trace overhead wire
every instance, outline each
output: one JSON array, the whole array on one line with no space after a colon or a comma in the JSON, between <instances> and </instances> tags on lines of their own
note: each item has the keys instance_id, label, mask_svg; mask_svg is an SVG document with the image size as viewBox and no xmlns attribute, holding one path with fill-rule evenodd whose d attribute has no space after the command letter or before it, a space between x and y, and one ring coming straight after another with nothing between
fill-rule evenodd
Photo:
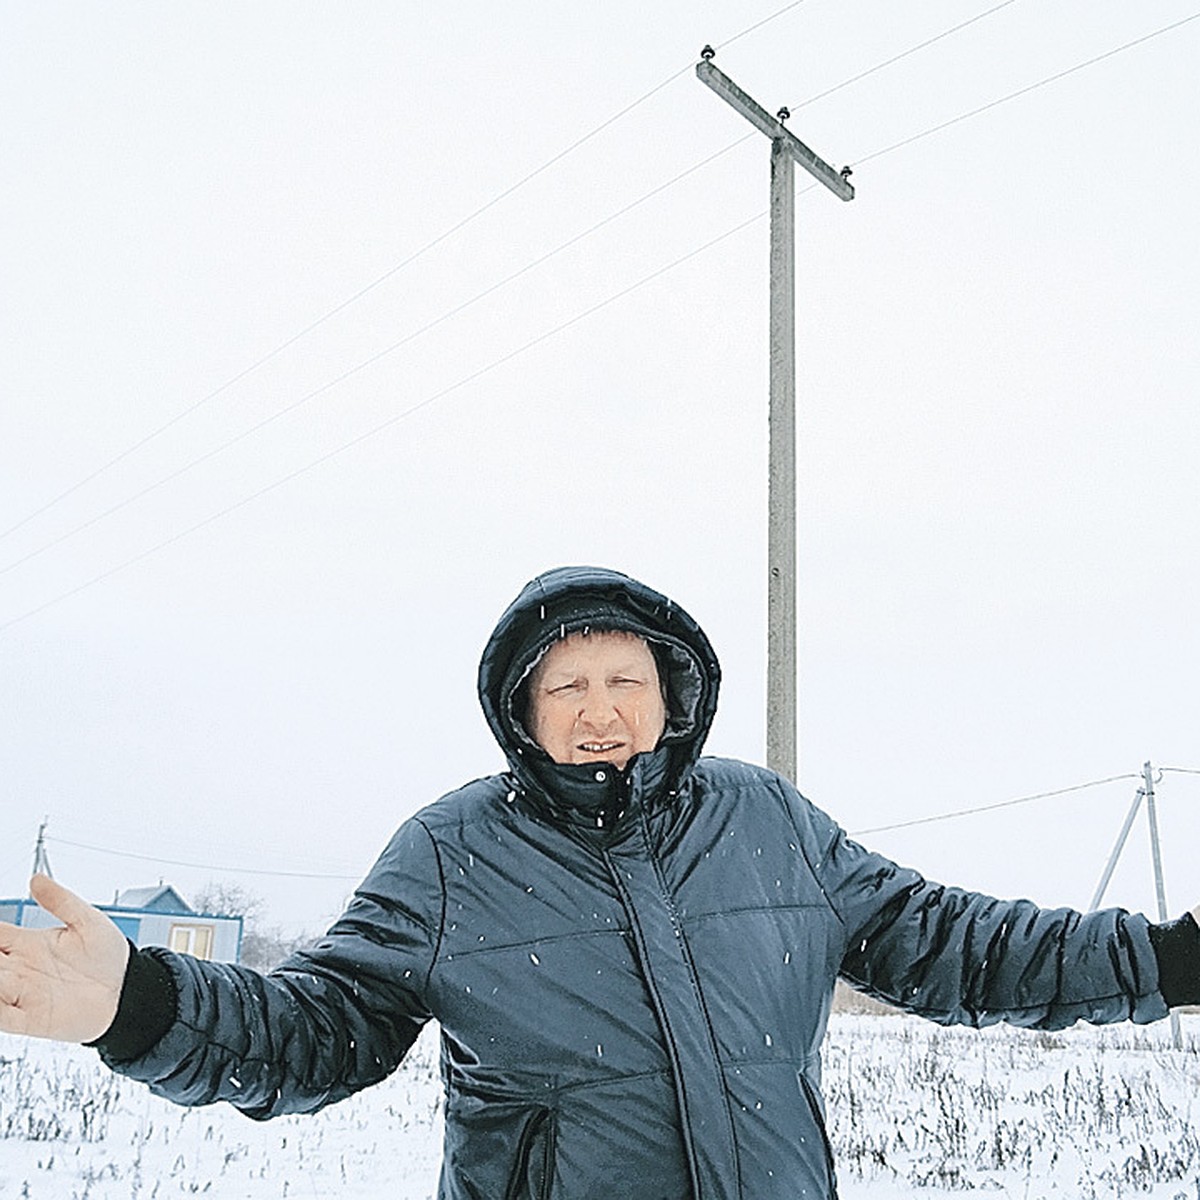
<instances>
[{"instance_id":1,"label":"overhead wire","mask_svg":"<svg viewBox=\"0 0 1200 1200\"><path fill-rule=\"evenodd\" d=\"M357 880L362 875L244 867L152 855L47 835L46 842L78 849L164 865L197 869L285 878L321 879L343 881ZM1139 772L1126 772L1062 788L1054 789L999 802L849 832L851 837L858 837L916 827L991 811L996 811L1073 793L1116 782L1143 779ZM1200 769L1166 767L1159 770L1166 771L1200 774Z\"/></svg>"},{"instance_id":2,"label":"overhead wire","mask_svg":"<svg viewBox=\"0 0 1200 1200\"><path fill-rule=\"evenodd\" d=\"M761 219L767 214L759 213L685 255L659 269L518 348L291 473L115 568L17 618L0 625L2 630L120 571L351 448L437 400L479 378ZM46 509L163 432L195 408L218 395L393 275L420 256L687 71L687 68L675 74L372 283L329 311L316 321L192 407L50 502ZM749 138L744 136L475 296L408 337L385 349L309 395L306 399L318 394L431 328L494 292L685 177L729 151ZM977 108L857 159L855 166L882 156L971 118L1200 18L1200 11ZM1014 799L856 831L854 837L909 828L990 811L1001 810L1122 780L1140 779L1140 774L1126 773ZM168 865L291 878L328 879L348 882L359 876L282 870L236 868L139 854L55 837L45 838L52 843ZM1008 0L848 80L803 101L796 108L818 100L873 73L1013 3L1015 0ZM297 406L294 404L221 447L217 450L225 448ZM1162 772L1200 774L1200 769L1187 767L1161 767ZM762 24L798 5L803 0L788 5L758 24ZM45 509L39 510L4 533L12 532ZM758 26L747 28L745 34ZM802 190L807 192L817 185Z\"/></svg>"},{"instance_id":3,"label":"overhead wire","mask_svg":"<svg viewBox=\"0 0 1200 1200\"><path fill-rule=\"evenodd\" d=\"M0 631L5 630L34 616L52 606L77 594L130 567L230 513L238 510L255 499L273 490L347 450L372 436L390 427L401 420L441 398L455 391L544 341L605 307L698 254L702 253L749 225L762 218L763 214L758 214L721 235L657 270L650 275L625 288L560 325L536 337L515 350L495 360L488 365L424 399L417 404L389 418L385 421L296 470L278 479L248 496L192 525L169 538L159 542L135 556L65 592L0 624ZM987 111L1009 101L1076 72L1112 57L1117 54L1142 44L1165 33L1178 28L1200 17L1200 11L1187 17L1123 44L1113 49L1016 91L989 103L918 133L882 149L870 153L856 160L857 165L881 156ZM345 373L339 379L322 386L317 392L326 390L342 379L356 372L391 350L389 349L378 353ZM704 161L706 163L726 152L747 139L747 137L740 138ZM796 6L804 0L796 0L796 2L780 10L767 20L772 19ZM927 45L939 40L955 30L949 30L944 33L920 45ZM979 15L976 20L988 15L1006 5L998 5ZM813 189L815 184L798 191L798 195ZM180 469L171 479L191 467L194 463ZM250 434L251 430L232 440L237 441ZM954 29L962 28L974 21L962 23ZM672 80L667 80L655 90L659 90ZM222 448L217 449L204 457L210 457ZM628 207L635 207L642 200L638 200ZM607 218L599 224L605 224L611 218ZM895 56L894 61L906 55ZM18 564L13 562L6 570ZM276 418L269 418L263 425ZM690 174L692 168L682 174ZM160 485L154 484L148 491ZM87 524L94 524L97 518ZM19 561L26 561L31 555ZM580 240L586 233L575 239ZM654 193L648 193L643 199ZM116 507L125 507L123 503ZM647 93L645 98L653 93ZM670 186L670 182L664 186Z\"/></svg>"},{"instance_id":4,"label":"overhead wire","mask_svg":"<svg viewBox=\"0 0 1200 1200\"><path fill-rule=\"evenodd\" d=\"M789 107L794 110L812 104L899 62L917 52L935 44L1017 2L1017 0L1002 0L1002 2L893 56L858 74Z\"/></svg>"},{"instance_id":5,"label":"overhead wire","mask_svg":"<svg viewBox=\"0 0 1200 1200\"><path fill-rule=\"evenodd\" d=\"M75 587L17 616L0 623L0 633L76 595L159 552L338 456L448 395L473 382L603 309L766 217L768 210L763 210L581 312L449 385L250 494Z\"/></svg>"},{"instance_id":6,"label":"overhead wire","mask_svg":"<svg viewBox=\"0 0 1200 1200\"><path fill-rule=\"evenodd\" d=\"M122 451L85 477L69 487L4 531L0 531L0 539L10 535L172 428L181 421L278 356L286 350L466 227L488 211L685 73L685 69L674 74L555 155L374 279L235 375Z\"/></svg>"},{"instance_id":7,"label":"overhead wire","mask_svg":"<svg viewBox=\"0 0 1200 1200\"><path fill-rule=\"evenodd\" d=\"M890 824L853 831L851 836L857 837L921 826L981 813L1003 809L1063 795L1123 780L1141 779L1140 773L1124 773L1092 781L1008 800Z\"/></svg>"},{"instance_id":8,"label":"overhead wire","mask_svg":"<svg viewBox=\"0 0 1200 1200\"><path fill-rule=\"evenodd\" d=\"M513 272L406 335L245 429L144 487L34 549L0 567L1 576L49 551L212 459L407 345L600 230L757 135L756 131L751 131L683 171Z\"/></svg>"},{"instance_id":9,"label":"overhead wire","mask_svg":"<svg viewBox=\"0 0 1200 1200\"><path fill-rule=\"evenodd\" d=\"M0 879L7 878L10 873L16 873L20 868L20 863L32 864L35 854L35 846L31 843L27 851L6 860L0 865Z\"/></svg>"},{"instance_id":10,"label":"overhead wire","mask_svg":"<svg viewBox=\"0 0 1200 1200\"><path fill-rule=\"evenodd\" d=\"M58 845L163 865L273 877L344 881L356 881L362 878L361 872L354 874L319 873L246 867L238 867L175 859L84 843L48 835L45 840Z\"/></svg>"},{"instance_id":11,"label":"overhead wire","mask_svg":"<svg viewBox=\"0 0 1200 1200\"><path fill-rule=\"evenodd\" d=\"M1178 28L1200 18L1200 11L1188 16L1045 78L948 120L854 160L852 164L855 168L931 135L951 127L1041 88Z\"/></svg>"},{"instance_id":12,"label":"overhead wire","mask_svg":"<svg viewBox=\"0 0 1200 1200\"><path fill-rule=\"evenodd\" d=\"M746 36L802 4L806 0L794 0L762 19L747 27L737 34L716 44L716 49L724 49ZM691 70L691 63L685 70Z\"/></svg>"},{"instance_id":13,"label":"overhead wire","mask_svg":"<svg viewBox=\"0 0 1200 1200\"><path fill-rule=\"evenodd\" d=\"M211 391L136 441L0 533L0 541L11 535L123 461L272 360L435 248L466 228L482 216L690 71L693 65L689 62L561 150L409 255ZM804 0L794 1L742 30L718 45L728 46L800 5Z\"/></svg>"},{"instance_id":14,"label":"overhead wire","mask_svg":"<svg viewBox=\"0 0 1200 1200\"><path fill-rule=\"evenodd\" d=\"M0 576L38 557L200 466L421 336L574 245L757 135L752 130L655 188L450 310L256 423L70 529L0 567ZM1007 0L906 50L795 106L801 108L922 50L1016 2ZM527 177L526 181L655 94L684 72L679 72L648 92ZM293 342L419 256L423 250L385 274L292 339ZM803 0L795 0L721 44L722 48L798 6ZM503 198L505 192L478 212Z\"/></svg>"}]
</instances>

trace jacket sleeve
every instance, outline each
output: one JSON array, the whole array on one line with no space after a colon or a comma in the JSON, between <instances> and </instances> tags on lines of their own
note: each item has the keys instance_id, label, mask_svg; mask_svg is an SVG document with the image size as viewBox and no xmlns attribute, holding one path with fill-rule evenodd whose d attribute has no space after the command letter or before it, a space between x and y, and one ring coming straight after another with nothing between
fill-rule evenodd
<instances>
[{"instance_id":1,"label":"jacket sleeve","mask_svg":"<svg viewBox=\"0 0 1200 1200\"><path fill-rule=\"evenodd\" d=\"M1169 1012L1160 988L1158 963L1145 916L1110 908L1085 915L1069 909L1041 909L1028 900L1003 900L935 883L856 844L826 815L793 791L796 817L810 855L809 864L843 928L844 950L839 973L853 986L890 1004L942 1023L981 1026L1001 1021L1048 1030L1065 1028L1082 1019L1094 1023L1155 1021Z\"/></svg>"},{"instance_id":2,"label":"jacket sleeve","mask_svg":"<svg viewBox=\"0 0 1200 1200\"><path fill-rule=\"evenodd\" d=\"M161 949L145 951L169 971L176 1010L163 1035L128 1060L113 1052L123 1039L111 1032L97 1044L101 1056L112 1069L148 1084L155 1093L187 1106L226 1100L257 1120L290 1112L311 1112L385 1078L399 1063L431 1015L425 998L442 922L443 892L436 848L423 824L415 818L400 828L337 922L313 948L298 953L266 975L238 965L207 962Z\"/></svg>"}]
</instances>

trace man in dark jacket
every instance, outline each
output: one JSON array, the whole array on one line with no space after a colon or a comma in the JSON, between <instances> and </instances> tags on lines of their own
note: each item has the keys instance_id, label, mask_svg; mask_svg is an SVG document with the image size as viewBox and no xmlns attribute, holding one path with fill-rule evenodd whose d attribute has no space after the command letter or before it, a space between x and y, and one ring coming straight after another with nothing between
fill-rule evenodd
<instances>
[{"instance_id":1,"label":"man in dark jacket","mask_svg":"<svg viewBox=\"0 0 1200 1200\"><path fill-rule=\"evenodd\" d=\"M440 1022L447 1111L441 1200L640 1198L647 1200L821 1200L836 1193L820 1095L820 1049L836 978L935 1021L1062 1028L1078 1020L1149 1022L1200 996L1200 931L1191 915L1161 927L1116 909L1084 915L943 888L860 847L776 773L740 762L699 757L715 711L720 668L704 633L684 610L646 586L611 571L572 567L535 578L501 618L480 662L479 697L510 768L446 796L404 823L325 940L267 975L155 949L130 952L106 919L47 879L36 880L37 896L66 922L58 933L0 929L0 1028L96 1043L106 1063L183 1105L225 1099L255 1118L316 1109L388 1076L431 1017Z\"/></svg>"}]
</instances>

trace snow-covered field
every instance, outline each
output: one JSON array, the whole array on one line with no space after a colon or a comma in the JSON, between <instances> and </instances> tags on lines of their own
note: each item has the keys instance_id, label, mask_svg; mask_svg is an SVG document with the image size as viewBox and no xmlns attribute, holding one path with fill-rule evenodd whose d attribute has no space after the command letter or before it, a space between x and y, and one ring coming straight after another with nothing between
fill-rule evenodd
<instances>
[{"instance_id":1,"label":"snow-covered field","mask_svg":"<svg viewBox=\"0 0 1200 1200\"><path fill-rule=\"evenodd\" d=\"M974 1189L1001 1200L1140 1196L1161 1200L1200 1200L1200 1142L1193 1127L1193 1099L1200 1091L1200 1025L1185 1023L1186 1051L1169 1049L1167 1027L1082 1029L1044 1036L1003 1028L985 1031L945 1030L906 1017L835 1016L826 1049L825 1085L843 1200L934 1200ZM435 1192L441 1136L435 1041L424 1037L404 1067L388 1082L315 1115L255 1124L226 1106L184 1110L153 1098L144 1088L109 1074L91 1051L0 1037L0 1200L138 1200L203 1195L225 1200L322 1197L424 1200Z\"/></svg>"}]
</instances>

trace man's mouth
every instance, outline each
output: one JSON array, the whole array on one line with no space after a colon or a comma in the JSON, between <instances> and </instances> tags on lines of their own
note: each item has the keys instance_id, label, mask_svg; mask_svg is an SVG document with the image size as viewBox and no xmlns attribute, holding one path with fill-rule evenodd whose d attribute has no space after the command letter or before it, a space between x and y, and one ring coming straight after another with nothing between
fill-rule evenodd
<instances>
[{"instance_id":1,"label":"man's mouth","mask_svg":"<svg viewBox=\"0 0 1200 1200\"><path fill-rule=\"evenodd\" d=\"M619 741L592 741L578 744L578 748L585 753L607 753L620 747L624 744Z\"/></svg>"}]
</instances>

